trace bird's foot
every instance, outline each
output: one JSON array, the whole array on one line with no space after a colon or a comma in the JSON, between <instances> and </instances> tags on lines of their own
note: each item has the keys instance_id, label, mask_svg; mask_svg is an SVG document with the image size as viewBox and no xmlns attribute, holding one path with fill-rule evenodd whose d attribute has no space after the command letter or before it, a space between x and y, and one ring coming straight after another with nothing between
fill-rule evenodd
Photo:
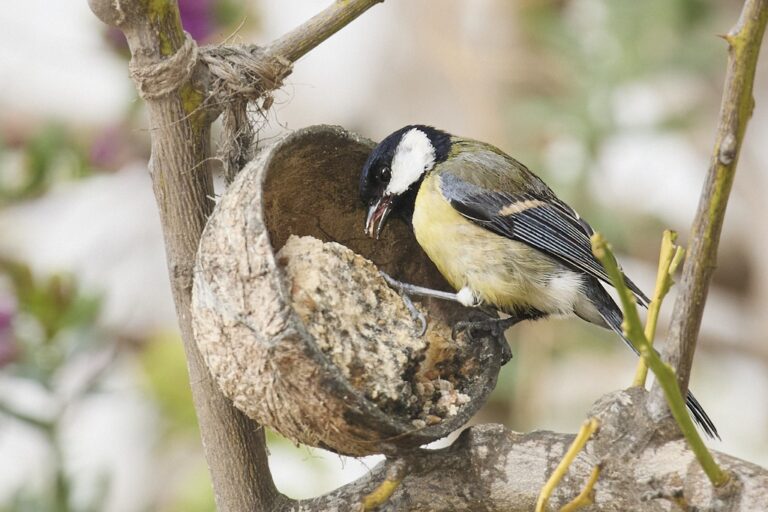
<instances>
[{"instance_id":1,"label":"bird's foot","mask_svg":"<svg viewBox=\"0 0 768 512\"><path fill-rule=\"evenodd\" d=\"M512 359L513 355L504 334L506 330L518 321L513 318L504 318L504 319L484 317L482 320L462 321L456 322L452 330L452 338L455 342L457 336L464 331L471 342L482 338L489 337L493 339L498 343L501 352L502 366Z\"/></svg>"},{"instance_id":2,"label":"bird's foot","mask_svg":"<svg viewBox=\"0 0 768 512\"><path fill-rule=\"evenodd\" d=\"M428 322L426 317L414 304L409 295L404 293L400 293L401 298L403 302L408 310L413 320L419 324L418 336L421 337L427 332Z\"/></svg>"},{"instance_id":3,"label":"bird's foot","mask_svg":"<svg viewBox=\"0 0 768 512\"><path fill-rule=\"evenodd\" d=\"M390 287L398 291L404 304L408 310L413 320L419 324L418 336L421 337L427 332L428 322L426 316L415 306L408 293L407 289L408 285L396 280L381 270L380 273Z\"/></svg>"}]
</instances>

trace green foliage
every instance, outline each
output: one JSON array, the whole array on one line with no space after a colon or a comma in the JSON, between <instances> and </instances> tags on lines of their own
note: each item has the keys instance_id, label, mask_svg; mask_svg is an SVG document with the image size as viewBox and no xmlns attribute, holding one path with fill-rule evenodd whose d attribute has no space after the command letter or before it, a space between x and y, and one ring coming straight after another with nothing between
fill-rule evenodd
<instances>
[{"instance_id":1,"label":"green foliage","mask_svg":"<svg viewBox=\"0 0 768 512\"><path fill-rule=\"evenodd\" d=\"M17 377L34 381L49 390L53 390L56 376L72 356L97 348L95 323L100 309L101 301L99 297L83 292L73 277L64 273L37 277L26 264L0 258L0 273L15 296L17 312L12 324L13 342L17 344L17 352L5 370L9 370ZM17 410L8 403L0 399L0 418L11 418L37 430L47 442L53 457L51 467L52 481L49 487L38 493L23 489L11 499L7 510L51 512L94 512L100 509L103 493L92 504L75 509L70 501L71 481L63 466L62 451L58 434L60 420L69 403L61 401L52 393L56 405L47 417L36 417ZM91 382L79 391L83 395L92 392L101 373L97 373ZM80 399L75 395L72 400Z\"/></svg>"},{"instance_id":2,"label":"green foliage","mask_svg":"<svg viewBox=\"0 0 768 512\"><path fill-rule=\"evenodd\" d=\"M14 369L18 375L33 378L49 388L53 377L66 360L75 354L92 347L95 342L93 327L100 310L101 298L82 291L72 276L65 274L55 274L43 277L35 276L27 265L6 259L0 259L0 275L7 277L16 298L19 315L16 324L23 324L23 328L15 328L15 336L20 348L19 358L15 361Z\"/></svg>"},{"instance_id":3,"label":"green foliage","mask_svg":"<svg viewBox=\"0 0 768 512\"><path fill-rule=\"evenodd\" d=\"M37 196L43 193L55 182L64 180L80 178L91 174L86 152L78 141L63 126L53 123L45 126L26 141L22 149L23 161L19 175L11 176L7 175L0 177L0 203L19 200ZM9 151L0 140L0 166Z\"/></svg>"},{"instance_id":4,"label":"green foliage","mask_svg":"<svg viewBox=\"0 0 768 512\"><path fill-rule=\"evenodd\" d=\"M185 434L197 436L197 421L193 405L184 351L180 336L175 332L162 332L155 334L148 339L145 348L140 354L140 360L144 373L147 390L158 406L166 422L167 435Z\"/></svg>"},{"instance_id":5,"label":"green foliage","mask_svg":"<svg viewBox=\"0 0 768 512\"><path fill-rule=\"evenodd\" d=\"M568 2L527 2L520 10L520 23L529 60L544 64L526 68L525 85L515 92L508 108L509 127L522 159L547 176L547 180L559 189L557 169L548 169L542 155L542 142L562 137L577 141L584 153L584 161L576 163L580 167L565 185L571 186L567 199L589 218L596 219L600 212L594 211L587 186L589 172L593 167L603 142L618 129L614 115L615 90L623 86L651 81L666 76L708 76L722 69L722 63L712 55L724 56L721 42L716 36L719 4L704 0L579 0ZM692 112L677 112L661 120L656 129L686 129L693 120ZM604 231L615 241L621 232L600 224Z\"/></svg>"},{"instance_id":6,"label":"green foliage","mask_svg":"<svg viewBox=\"0 0 768 512\"><path fill-rule=\"evenodd\" d=\"M174 489L173 498L170 502L160 508L157 512L174 512L178 511L191 512L215 512L215 503L209 474L206 466L201 459L201 464L188 468L178 487Z\"/></svg>"},{"instance_id":7,"label":"green foliage","mask_svg":"<svg viewBox=\"0 0 768 512\"><path fill-rule=\"evenodd\" d=\"M58 502L56 497L44 493L40 494L28 492L22 492L15 495L5 504L0 506L0 512L67 512L71 510L67 504ZM78 512L97 512L97 508L90 507L78 510Z\"/></svg>"},{"instance_id":8,"label":"green foliage","mask_svg":"<svg viewBox=\"0 0 768 512\"><path fill-rule=\"evenodd\" d=\"M706 73L721 67L710 56L722 46L714 36L715 28L712 4L701 0L648 0L641 2L629 1L583 0L569 3L570 8L566 10L550 2L532 3L522 11L522 26L534 53L541 54L556 70L534 79L544 82L542 87L532 89L526 99L531 101L539 115L548 114L538 122L548 125L555 123L573 134L593 143L613 127L609 108L610 93L616 86L643 79L666 71Z\"/></svg>"}]
</instances>

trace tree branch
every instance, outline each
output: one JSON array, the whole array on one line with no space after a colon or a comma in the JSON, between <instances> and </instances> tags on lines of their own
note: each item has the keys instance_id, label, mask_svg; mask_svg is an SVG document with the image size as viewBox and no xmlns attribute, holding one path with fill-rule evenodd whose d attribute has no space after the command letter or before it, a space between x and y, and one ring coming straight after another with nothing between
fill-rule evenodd
<instances>
[{"instance_id":1,"label":"tree branch","mask_svg":"<svg viewBox=\"0 0 768 512\"><path fill-rule=\"evenodd\" d=\"M687 258L684 265L680 289L674 306L672 323L664 349L664 355L674 368L681 391L686 391L709 286L716 264L717 251L728 199L734 177L741 145L754 104L752 93L754 78L761 42L768 18L768 0L746 0L739 21L724 38L729 43L729 59L724 91L721 105L719 126L708 172L691 232ZM664 399L656 385L656 404L662 404Z\"/></svg>"},{"instance_id":2,"label":"tree branch","mask_svg":"<svg viewBox=\"0 0 768 512\"><path fill-rule=\"evenodd\" d=\"M281 37L267 46L266 53L271 56L278 56L294 62L304 55L373 6L385 0L336 0L333 4L295 29Z\"/></svg>"},{"instance_id":3,"label":"tree branch","mask_svg":"<svg viewBox=\"0 0 768 512\"><path fill-rule=\"evenodd\" d=\"M576 457L567 474L550 499L548 511L559 510L577 498L599 463L600 475L589 511L642 510L646 512L677 510L716 510L743 511L762 510L768 501L768 471L726 455L716 454L718 459L734 477L735 485L721 493L712 491L712 486L683 439L669 434L677 429L672 422L656 424L646 411L647 392L638 387L608 395L599 401L589 414L600 420L600 430ZM439 450L422 450L419 457L411 459L411 470L388 500L378 508L379 512L442 511L529 512L534 509L539 492L573 440L574 435L542 431L521 434L507 429L500 425L487 424L470 427L450 447ZM351 510L386 477L387 467L382 462L363 478L321 497L285 504L279 512L317 511L338 512Z\"/></svg>"},{"instance_id":4,"label":"tree branch","mask_svg":"<svg viewBox=\"0 0 768 512\"><path fill-rule=\"evenodd\" d=\"M210 86L206 67L197 61L197 47L183 31L176 2L166 0L149 2L140 0L88 0L92 10L103 22L119 27L125 34L132 52L131 71L148 108L152 141L151 173L165 239L167 260L175 304L188 363L189 376L205 454L211 475L218 511L223 512L239 512L270 509L284 499L275 488L268 468L263 429L234 407L221 393L211 377L195 344L191 325L190 308L193 268L200 235L213 206L212 197L210 126L215 114L204 107ZM376 1L351 0L337 2L307 23L277 41L272 47L271 57L280 56L291 61L300 57L372 6Z\"/></svg>"},{"instance_id":5,"label":"tree branch","mask_svg":"<svg viewBox=\"0 0 768 512\"><path fill-rule=\"evenodd\" d=\"M240 412L221 394L212 379L195 345L189 313L194 262L200 235L213 206L213 190L210 164L210 122L200 108L206 95L205 86L196 75L172 93L146 99L149 114L152 148L150 170L164 234L171 285L186 355L192 392L203 444L219 511L236 512L255 509L264 504L273 504L278 495L268 471L263 431ZM149 68L172 57L186 42L175 2L117 1L91 0L91 8L106 22L115 22L125 33L133 55L132 66Z\"/></svg>"}]
</instances>

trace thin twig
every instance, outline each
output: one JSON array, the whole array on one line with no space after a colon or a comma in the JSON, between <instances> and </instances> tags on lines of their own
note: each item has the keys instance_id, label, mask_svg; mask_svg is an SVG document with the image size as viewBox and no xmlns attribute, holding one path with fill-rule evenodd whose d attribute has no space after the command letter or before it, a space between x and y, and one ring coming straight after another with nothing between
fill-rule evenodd
<instances>
[{"instance_id":1,"label":"thin twig","mask_svg":"<svg viewBox=\"0 0 768 512\"><path fill-rule=\"evenodd\" d=\"M281 57L293 63L370 8L385 0L337 0L333 4L293 30L271 43L267 48L265 54L270 57Z\"/></svg>"},{"instance_id":2,"label":"thin twig","mask_svg":"<svg viewBox=\"0 0 768 512\"><path fill-rule=\"evenodd\" d=\"M568 469L573 461L599 427L599 421L595 418L590 418L583 424L566 453L541 490L536 503L535 512L545 512L548 501L557 486L565 475Z\"/></svg>"},{"instance_id":3,"label":"thin twig","mask_svg":"<svg viewBox=\"0 0 768 512\"><path fill-rule=\"evenodd\" d=\"M393 462L388 469L386 479L372 491L363 497L359 508L360 512L369 512L386 503L408 474L408 464L405 459L398 459Z\"/></svg>"},{"instance_id":4,"label":"thin twig","mask_svg":"<svg viewBox=\"0 0 768 512\"><path fill-rule=\"evenodd\" d=\"M602 468L601 464L597 464L593 469L587 482L579 495L561 508L559 512L574 512L579 509L594 503L594 487L599 477Z\"/></svg>"},{"instance_id":5,"label":"thin twig","mask_svg":"<svg viewBox=\"0 0 768 512\"><path fill-rule=\"evenodd\" d=\"M623 326L625 334L637 349L655 375L657 382L663 390L669 407L689 445L709 479L716 488L725 485L729 480L729 474L720 468L702 440L688 412L673 369L662 361L645 336L636 305L634 296L625 285L624 277L608 244L600 234L596 233L592 238L593 252L603 265L619 295L624 315L624 322Z\"/></svg>"},{"instance_id":6,"label":"thin twig","mask_svg":"<svg viewBox=\"0 0 768 512\"><path fill-rule=\"evenodd\" d=\"M645 337L653 347L661 304L674 282L672 278L683 257L685 252L683 248L675 245L677 233L670 230L665 230L662 239L656 283L653 297L648 309L645 328ZM648 369L644 358L639 358L633 383L637 387L645 387Z\"/></svg>"}]
</instances>

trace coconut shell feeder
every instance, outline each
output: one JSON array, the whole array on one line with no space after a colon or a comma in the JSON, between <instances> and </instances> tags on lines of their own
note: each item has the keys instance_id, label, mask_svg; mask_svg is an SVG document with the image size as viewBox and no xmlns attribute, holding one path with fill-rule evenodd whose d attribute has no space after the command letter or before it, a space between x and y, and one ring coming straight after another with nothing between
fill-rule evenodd
<instances>
[{"instance_id":1,"label":"coconut shell feeder","mask_svg":"<svg viewBox=\"0 0 768 512\"><path fill-rule=\"evenodd\" d=\"M402 281L443 289L450 289L419 247L409 226L399 219L391 219L377 242L363 235L365 211L357 196L359 173L374 144L338 127L321 125L298 130L273 142L243 169L220 200L202 235L195 273L192 309L195 337L207 365L224 394L245 414L296 442L328 449L344 455L392 454L442 438L466 423L484 402L496 383L501 352L497 343L489 339L470 341L463 335L452 341L450 328L457 320L466 319L469 311L458 305L431 299L418 303L430 321L424 337L397 292L387 286L378 269Z\"/></svg>"}]
</instances>

